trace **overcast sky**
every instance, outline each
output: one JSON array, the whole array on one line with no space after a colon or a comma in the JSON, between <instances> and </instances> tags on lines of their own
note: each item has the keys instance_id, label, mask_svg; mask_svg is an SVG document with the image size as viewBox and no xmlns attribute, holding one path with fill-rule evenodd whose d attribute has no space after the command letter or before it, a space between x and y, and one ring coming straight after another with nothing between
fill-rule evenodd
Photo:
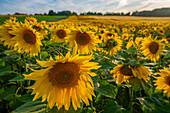
<instances>
[{"instance_id":1,"label":"overcast sky","mask_svg":"<svg viewBox=\"0 0 170 113\"><path fill-rule=\"evenodd\" d=\"M52 10L56 12L64 10L68 10L77 12L77 13L90 11L101 12L103 13L108 12L132 12L138 10L138 11L145 10L151 10L155 8L168 7L170 7L170 0L0 0L0 14L14 14L15 12L31 14L38 13L48 13L49 10Z\"/></svg>"}]
</instances>

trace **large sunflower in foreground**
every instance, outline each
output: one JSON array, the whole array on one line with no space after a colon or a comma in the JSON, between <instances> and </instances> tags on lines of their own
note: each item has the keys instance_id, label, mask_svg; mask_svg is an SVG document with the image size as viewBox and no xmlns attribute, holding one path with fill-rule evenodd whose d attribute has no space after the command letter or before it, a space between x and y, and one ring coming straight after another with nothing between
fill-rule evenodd
<instances>
[{"instance_id":1,"label":"large sunflower in foreground","mask_svg":"<svg viewBox=\"0 0 170 113\"><path fill-rule=\"evenodd\" d=\"M26 80L36 80L35 84L28 88L33 89L32 95L33 94L35 94L33 101L41 97L42 97L42 101L45 101L47 98L48 104L48 106L51 108L56 105L59 110L64 104L65 109L68 110L70 106L71 102L74 109L77 110L77 108L80 108L80 104L81 100L87 105L89 105L89 101L88 99L92 100L92 96L91 95L95 96L94 91L94 87L93 82L90 76L95 76L97 75L89 70L93 69L97 69L99 68L98 63L94 62L88 62L94 57L90 56L79 56L79 54L76 55L76 50L77 49L73 50L73 55L71 55L69 51L64 58L60 56L56 56L55 59L57 60L53 60L51 57L49 61L41 61L37 60L37 62L43 67L47 69L35 70L32 69L32 73L28 75L24 75Z\"/></svg>"},{"instance_id":2,"label":"large sunflower in foreground","mask_svg":"<svg viewBox=\"0 0 170 113\"><path fill-rule=\"evenodd\" d=\"M167 96L170 97L170 64L169 66L169 70L164 67L164 69L160 69L160 71L159 69L160 73L156 73L160 75L159 77L154 77L158 80L154 80L154 82L157 82L154 84L158 87L155 88L159 90L164 90L164 93L167 93Z\"/></svg>"},{"instance_id":3,"label":"large sunflower in foreground","mask_svg":"<svg viewBox=\"0 0 170 113\"><path fill-rule=\"evenodd\" d=\"M9 31L9 33L13 34L11 35L16 35L11 39L17 42L16 43L14 47L15 50L18 50L19 53L24 53L24 52L31 55L32 56L38 55L38 54L40 51L40 45L42 45L40 38L40 36L41 38L40 33L36 32L35 29L31 28L33 27L28 24L22 24L21 26L17 27L13 27L12 31Z\"/></svg>"},{"instance_id":4,"label":"large sunflower in foreground","mask_svg":"<svg viewBox=\"0 0 170 113\"><path fill-rule=\"evenodd\" d=\"M135 77L139 79L144 79L142 80L148 81L150 74L149 70L145 67L143 66L132 67L129 65L117 65L117 66L113 68L114 69L109 72L113 73L113 78L115 78L113 79L118 78L116 79L119 84L123 83L123 82L128 80L132 77Z\"/></svg>"},{"instance_id":5,"label":"large sunflower in foreground","mask_svg":"<svg viewBox=\"0 0 170 113\"><path fill-rule=\"evenodd\" d=\"M161 52L162 54L162 45L160 41L158 39L157 41L155 37L154 41L153 39L149 37L150 38L145 38L141 45L142 45L141 50L144 50L142 52L145 57L146 55L146 59L151 59L149 60L156 62L160 57Z\"/></svg>"},{"instance_id":6,"label":"large sunflower in foreground","mask_svg":"<svg viewBox=\"0 0 170 113\"><path fill-rule=\"evenodd\" d=\"M68 43L69 41L69 46L70 48L74 48L75 47L75 43L73 42L76 42L78 46L78 53L81 54L88 54L93 52L93 50L96 50L96 45L101 42L96 38L98 37L94 35L94 32L89 31L85 31L77 30L79 31L74 31L70 32L70 33L66 40L67 40Z\"/></svg>"}]
</instances>

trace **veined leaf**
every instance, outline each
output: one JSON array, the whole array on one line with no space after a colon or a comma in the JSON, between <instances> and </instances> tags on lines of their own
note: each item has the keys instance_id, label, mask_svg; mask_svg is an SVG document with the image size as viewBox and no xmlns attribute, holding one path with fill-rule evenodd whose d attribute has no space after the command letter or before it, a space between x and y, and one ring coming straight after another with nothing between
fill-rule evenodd
<instances>
[{"instance_id":1,"label":"veined leaf","mask_svg":"<svg viewBox=\"0 0 170 113\"><path fill-rule=\"evenodd\" d=\"M117 91L117 87L115 86L114 86L105 80L103 80L100 82L100 86L97 88L94 89L99 92L101 94L107 97L114 98L116 98Z\"/></svg>"}]
</instances>

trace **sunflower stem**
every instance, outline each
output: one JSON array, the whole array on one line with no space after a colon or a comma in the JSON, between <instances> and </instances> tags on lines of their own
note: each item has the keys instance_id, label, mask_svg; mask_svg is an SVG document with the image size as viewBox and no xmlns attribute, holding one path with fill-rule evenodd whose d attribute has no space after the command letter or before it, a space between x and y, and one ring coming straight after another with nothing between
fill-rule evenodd
<instances>
[{"instance_id":1,"label":"sunflower stem","mask_svg":"<svg viewBox=\"0 0 170 113\"><path fill-rule=\"evenodd\" d=\"M25 68L25 71L28 72L27 66L26 63L26 58L24 53L23 56Z\"/></svg>"},{"instance_id":2,"label":"sunflower stem","mask_svg":"<svg viewBox=\"0 0 170 113\"><path fill-rule=\"evenodd\" d=\"M133 109L132 107L133 97L133 88L132 85L129 89L130 101L130 113L132 113Z\"/></svg>"}]
</instances>

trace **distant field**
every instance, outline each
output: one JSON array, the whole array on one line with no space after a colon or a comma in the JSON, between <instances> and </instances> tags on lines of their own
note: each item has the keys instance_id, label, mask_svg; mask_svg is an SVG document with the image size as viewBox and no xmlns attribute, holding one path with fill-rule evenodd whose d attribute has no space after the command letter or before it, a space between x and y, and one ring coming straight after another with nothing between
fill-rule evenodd
<instances>
[{"instance_id":1,"label":"distant field","mask_svg":"<svg viewBox=\"0 0 170 113\"><path fill-rule=\"evenodd\" d=\"M170 21L170 17L144 17L130 16L88 16L91 18L102 19L106 19L121 20L128 20L143 21Z\"/></svg>"},{"instance_id":2,"label":"distant field","mask_svg":"<svg viewBox=\"0 0 170 113\"><path fill-rule=\"evenodd\" d=\"M9 19L11 17L16 17L18 21L24 22L25 18L29 16L25 15L15 15L17 16L10 15L12 16L6 15L0 15L0 25L2 25L3 24L5 20ZM35 16L33 17L37 18L38 22L45 20L51 20L55 18L59 18L64 17L66 16Z\"/></svg>"}]
</instances>

